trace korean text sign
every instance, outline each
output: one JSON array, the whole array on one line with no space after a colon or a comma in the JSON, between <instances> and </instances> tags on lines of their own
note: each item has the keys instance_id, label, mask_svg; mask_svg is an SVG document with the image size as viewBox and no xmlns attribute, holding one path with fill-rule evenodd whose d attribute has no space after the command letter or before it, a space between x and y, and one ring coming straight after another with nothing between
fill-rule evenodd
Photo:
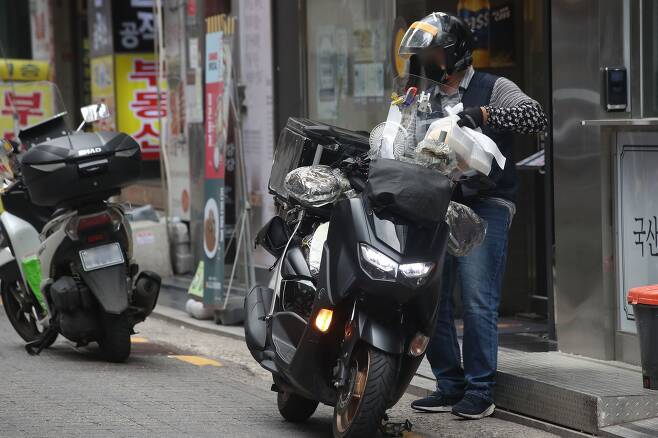
<instances>
[{"instance_id":1,"label":"korean text sign","mask_svg":"<svg viewBox=\"0 0 658 438\"><path fill-rule=\"evenodd\" d=\"M143 158L147 160L159 159L160 149L159 140L160 130L160 123L167 115L166 94L166 81L161 81L160 86L160 99L158 99L157 72L157 64L152 54L116 54L115 59L115 70L117 117L117 126L118 130L129 134L140 144Z\"/></svg>"},{"instance_id":2,"label":"korean text sign","mask_svg":"<svg viewBox=\"0 0 658 438\"><path fill-rule=\"evenodd\" d=\"M619 327L621 331L636 333L633 308L627 304L627 293L630 288L658 283L658 196L658 181L655 177L658 164L658 146L632 145L624 145L617 154L618 188L617 202L618 244L618 251L617 255L619 266L618 278L619 282Z\"/></svg>"},{"instance_id":3,"label":"korean text sign","mask_svg":"<svg viewBox=\"0 0 658 438\"><path fill-rule=\"evenodd\" d=\"M155 16L153 10L154 0L115 0L112 2L113 22L114 48L115 53L124 53L153 52L155 39Z\"/></svg>"},{"instance_id":4,"label":"korean text sign","mask_svg":"<svg viewBox=\"0 0 658 438\"><path fill-rule=\"evenodd\" d=\"M26 127L41 122L54 115L56 109L54 104L53 93L55 93L54 84L47 82L29 82L12 86L11 85L0 85L0 135L8 139L14 139L16 130L21 127Z\"/></svg>"}]
</instances>

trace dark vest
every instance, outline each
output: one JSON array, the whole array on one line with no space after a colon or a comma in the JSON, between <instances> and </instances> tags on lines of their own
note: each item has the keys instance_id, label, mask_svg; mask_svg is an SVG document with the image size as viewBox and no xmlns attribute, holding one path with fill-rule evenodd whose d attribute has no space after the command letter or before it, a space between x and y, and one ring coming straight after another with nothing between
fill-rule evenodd
<instances>
[{"instance_id":1,"label":"dark vest","mask_svg":"<svg viewBox=\"0 0 658 438\"><path fill-rule=\"evenodd\" d=\"M487 127L483 129L483 133L492 138L497 145L501 152L506 158L505 168L501 169L494 159L492 163L492 170L489 176L496 183L496 187L491 190L481 191L476 194L479 196L496 197L507 199L515 203L518 189L518 178L516 172L516 167L512 152L512 134L508 132L500 132ZM464 108L473 107L480 107L489 105L494 85L498 77L487 73L476 71L475 72L469 84L462 97L462 101Z\"/></svg>"}]
</instances>

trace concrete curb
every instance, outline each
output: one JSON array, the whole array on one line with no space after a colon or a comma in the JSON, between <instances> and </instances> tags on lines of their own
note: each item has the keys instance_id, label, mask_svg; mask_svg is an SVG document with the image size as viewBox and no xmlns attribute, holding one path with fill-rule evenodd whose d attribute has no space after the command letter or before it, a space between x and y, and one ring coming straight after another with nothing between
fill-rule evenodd
<instances>
[{"instance_id":1,"label":"concrete curb","mask_svg":"<svg viewBox=\"0 0 658 438\"><path fill-rule=\"evenodd\" d=\"M157 305L150 316L162 320L206 333L222 336L244 341L244 330L242 326L226 326L218 325L211 320L197 320L191 317L184 311L161 305Z\"/></svg>"}]
</instances>

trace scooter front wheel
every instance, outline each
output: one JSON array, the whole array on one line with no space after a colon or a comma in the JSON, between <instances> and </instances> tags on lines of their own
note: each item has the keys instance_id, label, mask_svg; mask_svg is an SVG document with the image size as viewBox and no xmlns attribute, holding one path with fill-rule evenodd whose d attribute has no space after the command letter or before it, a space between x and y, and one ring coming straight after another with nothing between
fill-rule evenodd
<instances>
[{"instance_id":1,"label":"scooter front wheel","mask_svg":"<svg viewBox=\"0 0 658 438\"><path fill-rule=\"evenodd\" d=\"M355 350L351 359L348 382L339 392L333 418L333 433L335 438L345 438L368 437L375 435L385 414L390 393L395 381L397 361L393 356L366 344L360 344Z\"/></svg>"},{"instance_id":2,"label":"scooter front wheel","mask_svg":"<svg viewBox=\"0 0 658 438\"><path fill-rule=\"evenodd\" d=\"M282 417L288 421L294 423L300 423L304 422L310 418L316 410L319 403L320 402L308 399L293 393L280 391L277 397L277 406Z\"/></svg>"}]
</instances>

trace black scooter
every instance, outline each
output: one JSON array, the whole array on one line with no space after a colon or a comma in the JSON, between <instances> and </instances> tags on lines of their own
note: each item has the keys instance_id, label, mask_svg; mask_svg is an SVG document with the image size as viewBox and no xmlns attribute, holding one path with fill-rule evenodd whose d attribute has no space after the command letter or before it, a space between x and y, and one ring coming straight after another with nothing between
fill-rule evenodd
<instances>
[{"instance_id":1,"label":"black scooter","mask_svg":"<svg viewBox=\"0 0 658 438\"><path fill-rule=\"evenodd\" d=\"M397 161L379 159L371 162L365 157L369 144L365 133L349 131L307 120L291 118L279 139L270 184L279 213L259 234L257 241L278 259L271 287L255 287L246 298L245 338L253 357L266 369L272 372L280 414L290 422L303 422L313 414L320 402L334 407L333 430L334 437L363 437L375 435L387 410L394 406L404 393L422 360L434 329L438 309L441 275L449 231L444 219L454 184L437 171ZM307 164L324 164L341 169L351 184L350 195L325 206L317 207L298 202L286 192L282 183L289 170ZM382 180L374 175L389 175L392 170L401 179L406 174L420 180L418 172L429 172L426 181L434 181L429 185L412 184L407 188L433 205L434 221L417 222L404 215L404 206L392 199L386 206L387 187L378 186ZM326 238L321 245L321 262L317 273L313 272L311 252L321 224L327 224Z\"/></svg>"}]
</instances>

